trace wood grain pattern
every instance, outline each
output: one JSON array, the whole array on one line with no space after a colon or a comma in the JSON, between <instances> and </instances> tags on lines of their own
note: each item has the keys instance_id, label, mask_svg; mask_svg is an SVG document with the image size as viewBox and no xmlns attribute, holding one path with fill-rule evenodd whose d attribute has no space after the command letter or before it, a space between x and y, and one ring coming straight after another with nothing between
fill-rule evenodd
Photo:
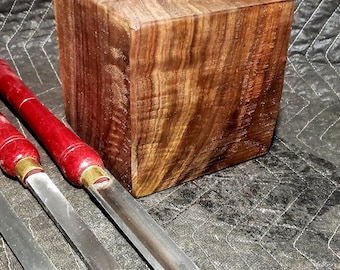
<instances>
[{"instance_id":1,"label":"wood grain pattern","mask_svg":"<svg viewBox=\"0 0 340 270\"><path fill-rule=\"evenodd\" d=\"M142 1L56 0L55 4L63 86L67 119L78 134L101 154L107 167L135 197L143 196L174 185L266 153L269 149L278 113L294 2L273 0L241 1Z\"/></svg>"}]
</instances>

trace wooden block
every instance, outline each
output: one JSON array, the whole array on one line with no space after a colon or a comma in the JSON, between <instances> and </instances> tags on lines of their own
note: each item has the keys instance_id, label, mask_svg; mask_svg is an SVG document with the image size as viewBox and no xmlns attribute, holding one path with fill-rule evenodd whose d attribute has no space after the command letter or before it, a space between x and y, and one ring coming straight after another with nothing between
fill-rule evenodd
<instances>
[{"instance_id":1,"label":"wooden block","mask_svg":"<svg viewBox=\"0 0 340 270\"><path fill-rule=\"evenodd\" d=\"M264 154L269 150L278 114L294 5L292 0L198 0L194 1L182 0L175 1L139 0L114 1L94 0L54 0L59 46L61 74L67 119L74 130L102 156L107 167L132 194L137 197L146 195Z\"/></svg>"}]
</instances>

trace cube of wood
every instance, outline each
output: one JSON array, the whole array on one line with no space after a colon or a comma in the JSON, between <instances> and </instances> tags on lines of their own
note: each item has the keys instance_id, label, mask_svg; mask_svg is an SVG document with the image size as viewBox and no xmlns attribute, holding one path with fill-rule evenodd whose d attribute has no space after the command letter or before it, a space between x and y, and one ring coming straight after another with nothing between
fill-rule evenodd
<instances>
[{"instance_id":1,"label":"cube of wood","mask_svg":"<svg viewBox=\"0 0 340 270\"><path fill-rule=\"evenodd\" d=\"M151 0L129 0L123 1L105 0L54 0L59 47L60 67L67 120L78 135L99 152L108 168L132 195L140 197L253 158L265 154L270 146L278 114L294 5L292 0L194 0L163 1Z\"/></svg>"}]
</instances>

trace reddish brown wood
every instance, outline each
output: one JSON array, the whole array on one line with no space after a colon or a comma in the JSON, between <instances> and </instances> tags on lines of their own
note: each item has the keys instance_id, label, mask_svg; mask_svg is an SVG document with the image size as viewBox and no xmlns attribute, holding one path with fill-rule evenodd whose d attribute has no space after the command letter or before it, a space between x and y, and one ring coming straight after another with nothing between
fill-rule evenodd
<instances>
[{"instance_id":1,"label":"reddish brown wood","mask_svg":"<svg viewBox=\"0 0 340 270\"><path fill-rule=\"evenodd\" d=\"M270 146L279 108L294 2L290 0L222 0L212 1L205 0L189 1L185 0L171 1L143 0L139 1L55 0L61 71L67 119L77 133L100 153L107 167L134 196L143 196L174 185L266 153Z\"/></svg>"}]
</instances>

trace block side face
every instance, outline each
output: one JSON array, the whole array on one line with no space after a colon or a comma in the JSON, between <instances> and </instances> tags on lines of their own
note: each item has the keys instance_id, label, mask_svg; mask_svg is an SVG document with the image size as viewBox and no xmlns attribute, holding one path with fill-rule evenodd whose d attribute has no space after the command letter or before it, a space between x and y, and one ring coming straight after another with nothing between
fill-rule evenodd
<instances>
[{"instance_id":1,"label":"block side face","mask_svg":"<svg viewBox=\"0 0 340 270\"><path fill-rule=\"evenodd\" d=\"M66 117L70 125L78 135L101 155L107 168L118 178L127 189L131 190L131 164L130 154L131 147L129 75L129 47L130 41L129 32L122 23L117 21L115 17L106 9L97 5L95 1L87 1L77 0L73 1L63 0L55 1L61 72Z\"/></svg>"},{"instance_id":2,"label":"block side face","mask_svg":"<svg viewBox=\"0 0 340 270\"><path fill-rule=\"evenodd\" d=\"M136 196L143 196L191 179L266 153L270 145L276 122L280 102L293 7L292 2L255 6L237 11L214 14L209 16L191 17L147 25L132 34L133 45L130 58L134 61L131 65L131 88L134 111L134 137L137 162L133 182L132 193Z\"/></svg>"}]
</instances>

